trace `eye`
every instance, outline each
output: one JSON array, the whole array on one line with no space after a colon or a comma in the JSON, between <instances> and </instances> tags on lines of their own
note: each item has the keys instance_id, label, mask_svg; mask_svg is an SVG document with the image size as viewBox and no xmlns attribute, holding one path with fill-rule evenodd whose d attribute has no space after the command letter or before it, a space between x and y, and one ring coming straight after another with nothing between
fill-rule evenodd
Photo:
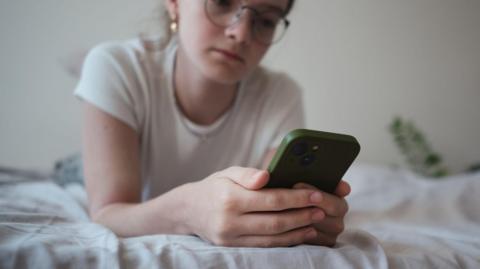
<instances>
[{"instance_id":1,"label":"eye","mask_svg":"<svg viewBox=\"0 0 480 269\"><path fill-rule=\"evenodd\" d=\"M261 19L260 22L262 26L263 27L267 28L271 28L275 27L276 24L271 20L267 19Z\"/></svg>"},{"instance_id":2,"label":"eye","mask_svg":"<svg viewBox=\"0 0 480 269\"><path fill-rule=\"evenodd\" d=\"M226 8L230 7L232 4L232 0L212 0L212 2L219 7Z\"/></svg>"},{"instance_id":3,"label":"eye","mask_svg":"<svg viewBox=\"0 0 480 269\"><path fill-rule=\"evenodd\" d=\"M262 28L269 29L275 28L279 21L279 18L261 17L258 20L258 22Z\"/></svg>"}]
</instances>

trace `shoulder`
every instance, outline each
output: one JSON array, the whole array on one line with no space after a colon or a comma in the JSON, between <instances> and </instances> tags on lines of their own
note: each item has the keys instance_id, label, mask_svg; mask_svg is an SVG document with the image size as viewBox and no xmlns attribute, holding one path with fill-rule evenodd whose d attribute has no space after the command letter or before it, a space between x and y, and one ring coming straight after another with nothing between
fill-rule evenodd
<instances>
[{"instance_id":1,"label":"shoulder","mask_svg":"<svg viewBox=\"0 0 480 269\"><path fill-rule=\"evenodd\" d=\"M89 52L85 60L85 65L92 62L99 66L109 66L122 69L129 69L133 66L138 65L142 60L145 55L145 49L142 48L138 39L130 39L132 40L118 41L110 41L101 43L93 47Z\"/></svg>"},{"instance_id":2,"label":"shoulder","mask_svg":"<svg viewBox=\"0 0 480 269\"><path fill-rule=\"evenodd\" d=\"M155 53L147 48L143 43L141 39L137 38L124 41L114 41L104 42L95 46L89 52L84 62L80 79L75 90L75 94L85 100L89 101L98 107L123 120L136 129L140 130L145 122L145 117L150 111L151 106L148 105L156 88L156 80L152 79L156 74L151 56Z\"/></svg>"}]
</instances>

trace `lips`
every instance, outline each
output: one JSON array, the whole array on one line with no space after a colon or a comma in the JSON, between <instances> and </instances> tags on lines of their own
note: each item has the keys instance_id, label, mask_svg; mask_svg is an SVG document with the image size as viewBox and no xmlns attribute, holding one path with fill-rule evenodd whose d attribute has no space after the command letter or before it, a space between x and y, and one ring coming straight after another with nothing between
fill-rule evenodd
<instances>
[{"instance_id":1,"label":"lips","mask_svg":"<svg viewBox=\"0 0 480 269\"><path fill-rule=\"evenodd\" d=\"M220 49L215 48L214 51L221 54L227 58L243 63L244 63L244 59L238 54L234 52L226 50Z\"/></svg>"}]
</instances>

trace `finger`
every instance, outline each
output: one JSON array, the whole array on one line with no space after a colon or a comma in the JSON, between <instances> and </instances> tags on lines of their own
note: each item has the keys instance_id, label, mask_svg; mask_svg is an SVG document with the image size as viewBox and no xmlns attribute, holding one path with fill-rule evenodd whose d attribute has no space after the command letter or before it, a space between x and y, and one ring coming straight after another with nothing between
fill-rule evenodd
<instances>
[{"instance_id":1,"label":"finger","mask_svg":"<svg viewBox=\"0 0 480 269\"><path fill-rule=\"evenodd\" d=\"M239 246L248 247L287 247L301 244L310 239L317 237L317 232L314 228L310 227L305 227L280 234L274 235L251 235L241 236L234 240L234 244Z\"/></svg>"},{"instance_id":2,"label":"finger","mask_svg":"<svg viewBox=\"0 0 480 269\"><path fill-rule=\"evenodd\" d=\"M316 222L314 225L317 229L317 230L321 231L326 234L330 234L337 235L343 232L344 228L343 216L341 217L337 217L325 216L324 218ZM305 183L299 183L295 185L299 188L311 188L309 189L315 188L315 187ZM348 210L348 203L347 205L347 212Z\"/></svg>"},{"instance_id":3,"label":"finger","mask_svg":"<svg viewBox=\"0 0 480 269\"><path fill-rule=\"evenodd\" d=\"M316 190L318 189L314 186L306 183L301 182L296 184L292 187L295 189L311 189Z\"/></svg>"},{"instance_id":4,"label":"finger","mask_svg":"<svg viewBox=\"0 0 480 269\"><path fill-rule=\"evenodd\" d=\"M325 214L321 209L315 208L305 208L301 209L289 210L280 212L258 213L251 213L245 214L240 217L240 224L243 225L242 230L242 235L273 235L282 233L310 225L316 222L319 222L325 218Z\"/></svg>"},{"instance_id":5,"label":"finger","mask_svg":"<svg viewBox=\"0 0 480 269\"><path fill-rule=\"evenodd\" d=\"M351 187L350 186L346 181L342 180L341 180L337 186L334 192L336 195L343 198L347 196L351 191Z\"/></svg>"},{"instance_id":6,"label":"finger","mask_svg":"<svg viewBox=\"0 0 480 269\"><path fill-rule=\"evenodd\" d=\"M344 221L342 217L332 217L326 216L324 219L313 224L314 227L319 231L325 234L330 235L335 235L337 236L343 232L345 227L344 226Z\"/></svg>"},{"instance_id":7,"label":"finger","mask_svg":"<svg viewBox=\"0 0 480 269\"><path fill-rule=\"evenodd\" d=\"M317 229L317 234L314 238L308 239L304 242L307 244L322 246L332 247L336 244L337 238L339 236L336 235L326 234L322 232Z\"/></svg>"},{"instance_id":8,"label":"finger","mask_svg":"<svg viewBox=\"0 0 480 269\"><path fill-rule=\"evenodd\" d=\"M342 180L341 180L337 186L334 192L334 194L338 196L343 198L347 196L351 191L350 185L346 182ZM316 187L306 183L300 182L302 183L299 183L295 184L293 188L296 188L317 189Z\"/></svg>"},{"instance_id":9,"label":"finger","mask_svg":"<svg viewBox=\"0 0 480 269\"><path fill-rule=\"evenodd\" d=\"M245 188L252 190L262 189L267 183L269 178L269 173L266 171L253 168L237 167L231 167L219 172L221 175L226 177Z\"/></svg>"},{"instance_id":10,"label":"finger","mask_svg":"<svg viewBox=\"0 0 480 269\"><path fill-rule=\"evenodd\" d=\"M285 189L278 188L274 189L264 189L256 191L250 191L245 193L244 202L242 206L245 212L266 211L280 211L289 209L310 207L315 206L321 202L323 195L320 191L316 191L307 189Z\"/></svg>"},{"instance_id":11,"label":"finger","mask_svg":"<svg viewBox=\"0 0 480 269\"><path fill-rule=\"evenodd\" d=\"M321 208L325 211L326 215L339 217L343 217L347 213L348 209L348 205L346 201L342 196L338 197L338 196L327 193L322 193L323 197L322 201L321 201L315 205ZM294 185L294 189L317 189L313 186L305 183L298 183ZM341 181L343 188L350 188L347 182Z\"/></svg>"},{"instance_id":12,"label":"finger","mask_svg":"<svg viewBox=\"0 0 480 269\"><path fill-rule=\"evenodd\" d=\"M348 205L345 199L332 194L327 193L323 192L322 195L323 199L318 203L314 206L320 207L319 208L323 209L327 216L338 217L344 217L348 210Z\"/></svg>"}]
</instances>

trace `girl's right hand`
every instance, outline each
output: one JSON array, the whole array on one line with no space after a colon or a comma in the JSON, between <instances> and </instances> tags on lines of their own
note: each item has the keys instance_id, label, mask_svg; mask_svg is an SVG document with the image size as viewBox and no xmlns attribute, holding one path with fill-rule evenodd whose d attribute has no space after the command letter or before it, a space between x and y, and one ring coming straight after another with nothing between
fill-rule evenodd
<instances>
[{"instance_id":1,"label":"girl's right hand","mask_svg":"<svg viewBox=\"0 0 480 269\"><path fill-rule=\"evenodd\" d=\"M316 222L321 221L326 215L318 206L322 199L322 194L316 190L306 189L261 189L268 181L269 175L267 171L250 168L232 167L213 174L201 181L185 185L184 202L185 208L183 216L187 230L216 245L243 247L283 247L301 244L317 236L317 231L311 226Z\"/></svg>"}]
</instances>

